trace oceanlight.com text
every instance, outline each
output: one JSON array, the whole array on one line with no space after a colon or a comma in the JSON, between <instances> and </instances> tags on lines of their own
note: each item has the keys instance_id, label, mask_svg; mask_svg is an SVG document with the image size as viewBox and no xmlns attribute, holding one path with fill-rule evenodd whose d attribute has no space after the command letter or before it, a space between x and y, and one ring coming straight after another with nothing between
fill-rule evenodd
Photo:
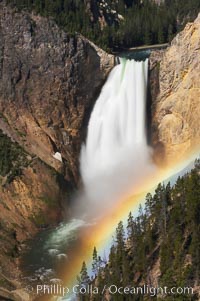
<instances>
[{"instance_id":1,"label":"oceanlight.com text","mask_svg":"<svg viewBox=\"0 0 200 301\"><path fill-rule=\"evenodd\" d=\"M170 287L165 286L161 287L155 287L147 285L142 286L138 287L130 286L118 286L114 284L110 285L106 285L101 289L95 286L91 285L85 286L79 285L75 285L71 288L57 284L52 285L48 285L44 284L45 285L37 285L36 290L36 295L45 295L64 296L69 294L86 295L90 294L91 295L103 295L108 292L111 295L148 295L152 297L159 295L164 295L162 296L171 295L193 295L194 291L192 287ZM35 289L31 287L28 288L34 293Z\"/></svg>"}]
</instances>

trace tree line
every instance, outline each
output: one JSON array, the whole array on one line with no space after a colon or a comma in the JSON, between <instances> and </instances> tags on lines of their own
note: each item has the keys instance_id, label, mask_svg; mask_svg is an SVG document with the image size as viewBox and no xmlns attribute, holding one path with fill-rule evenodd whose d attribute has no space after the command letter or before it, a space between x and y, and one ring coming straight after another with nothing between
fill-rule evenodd
<instances>
[{"instance_id":1,"label":"tree line","mask_svg":"<svg viewBox=\"0 0 200 301\"><path fill-rule=\"evenodd\" d=\"M186 22L194 20L200 10L200 0L194 0L187 1L183 0L166 0L158 5L154 0L121 0L115 1L107 0L107 5L123 17L123 20L110 19L105 27L101 28L98 20L92 20L86 8L85 1L81 0L7 0L8 3L14 6L18 9L26 9L30 11L34 10L37 13L47 17L52 16L57 23L61 27L68 32L73 34L79 32L94 42L99 46L107 50L120 49L120 48L169 42L177 32L182 29ZM99 5L101 1L97 0L95 5ZM106 11L105 18L106 20Z\"/></svg>"},{"instance_id":2,"label":"tree line","mask_svg":"<svg viewBox=\"0 0 200 301\"><path fill-rule=\"evenodd\" d=\"M149 273L158 263L160 271L160 275L158 279L158 284L162 287L167 286L168 288L177 287L190 287L199 286L200 274L200 166L200 160L196 160L194 169L182 177L179 177L173 187L169 182L167 185L159 184L154 195L147 193L145 206L139 208L139 215L135 218L130 211L127 222L127 227L125 228L122 221L119 222L116 231L115 239L110 251L107 261L101 259L95 247L93 254L93 276L89 277L85 261L83 264L79 279L79 284L86 286L92 284L98 286L100 292L103 290L104 285L108 286L114 284L119 287L135 286L139 286L143 283L149 283ZM136 301L147 300L141 295L137 296L116 294L113 299L117 301L130 300ZM191 295L178 295L166 296L164 300L170 301L173 300L198 300L197 294ZM100 301L104 300L104 296L100 295L95 295L87 294L81 297L83 301L91 300ZM156 295L155 300L161 300Z\"/></svg>"},{"instance_id":3,"label":"tree line","mask_svg":"<svg viewBox=\"0 0 200 301\"><path fill-rule=\"evenodd\" d=\"M13 181L13 180L16 176L20 176L22 173L22 169L28 164L27 155L25 151L15 142L14 142L5 134L0 129L0 183L2 182L2 178L6 179L5 183L9 183ZM1 113L1 118L4 118L4 120L6 120L5 118ZM22 133L18 132L19 136Z\"/></svg>"}]
</instances>

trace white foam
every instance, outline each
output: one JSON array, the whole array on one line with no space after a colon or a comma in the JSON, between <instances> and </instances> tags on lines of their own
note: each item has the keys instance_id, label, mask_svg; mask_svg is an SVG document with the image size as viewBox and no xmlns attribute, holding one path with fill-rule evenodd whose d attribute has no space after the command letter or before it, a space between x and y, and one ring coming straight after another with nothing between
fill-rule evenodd
<instances>
[{"instance_id":1,"label":"white foam","mask_svg":"<svg viewBox=\"0 0 200 301\"><path fill-rule=\"evenodd\" d=\"M114 67L97 100L90 118L86 143L82 148L80 162L81 173L87 197L92 203L101 204L110 202L118 197L125 192L131 187L136 187L142 177L152 170L153 166L151 162L151 149L147 146L146 127L146 97L148 70L148 59L144 62L137 62L133 60L126 60L122 59L120 64Z\"/></svg>"}]
</instances>

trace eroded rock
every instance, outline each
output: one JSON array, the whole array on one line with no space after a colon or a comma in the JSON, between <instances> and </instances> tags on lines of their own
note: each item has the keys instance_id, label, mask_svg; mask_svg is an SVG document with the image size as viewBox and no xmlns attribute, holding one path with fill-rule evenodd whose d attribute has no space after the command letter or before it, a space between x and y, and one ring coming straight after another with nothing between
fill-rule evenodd
<instances>
[{"instance_id":1,"label":"eroded rock","mask_svg":"<svg viewBox=\"0 0 200 301\"><path fill-rule=\"evenodd\" d=\"M81 144L84 138L86 125L92 108L98 94L110 70L114 64L114 57L100 50L80 35L72 36L61 30L57 26L52 20L23 12L19 13L1 4L0 9L1 26L0 31L0 102L1 120L9 133L13 137L29 152L36 155L46 163L65 175L66 179L78 184L78 158ZM63 159L61 163L52 156L59 151Z\"/></svg>"},{"instance_id":2,"label":"eroded rock","mask_svg":"<svg viewBox=\"0 0 200 301\"><path fill-rule=\"evenodd\" d=\"M182 158L191 152L198 148L200 139L200 75L200 14L194 23L188 23L183 31L178 34L173 40L170 46L164 52L157 55L153 51L150 59L151 65L151 74L150 78L151 84L151 91L153 104L152 141L156 151L156 157L160 157L163 161L163 154L166 162L171 162Z\"/></svg>"}]
</instances>

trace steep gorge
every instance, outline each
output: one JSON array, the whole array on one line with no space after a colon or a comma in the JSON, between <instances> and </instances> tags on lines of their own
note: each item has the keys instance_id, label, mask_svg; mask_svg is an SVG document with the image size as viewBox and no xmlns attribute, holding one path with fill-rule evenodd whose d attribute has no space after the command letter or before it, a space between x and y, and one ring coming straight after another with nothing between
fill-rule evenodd
<instances>
[{"instance_id":1,"label":"steep gorge","mask_svg":"<svg viewBox=\"0 0 200 301\"><path fill-rule=\"evenodd\" d=\"M3 272L14 277L18 277L18 273L15 269L21 249L22 242L31 237L41 227L58 222L62 217L63 207L70 201L69 194L79 183L79 174L78 170L80 149L81 143L85 136L86 128L90 113L101 88L109 72L114 65L114 57L104 52L80 35L72 36L59 29L51 19L46 19L37 15L16 11L7 7L0 0L0 129L15 142L25 150L24 159L26 164L22 166L20 175L15 175L11 182L7 181L8 175L1 176L0 200L1 246L0 264ZM187 25L183 32L177 35L167 50L158 52L152 52L150 59L150 82L152 109L151 139L155 149L156 157L165 158L168 162L192 150L198 145L200 133L199 103L200 99L199 89L200 85L199 73L200 69L199 53L200 47L200 16L195 22ZM54 157L55 153L61 153L62 162Z\"/></svg>"},{"instance_id":2,"label":"steep gorge","mask_svg":"<svg viewBox=\"0 0 200 301\"><path fill-rule=\"evenodd\" d=\"M1 135L1 146L5 151L1 159L0 178L1 182L0 193L0 230L1 240L0 265L3 273L9 276L19 277L16 267L22 244L26 239L30 238L42 227L57 223L69 210L70 195L72 191L79 184L79 174L78 170L80 146L83 139L88 118L97 95L104 82L109 71L114 66L114 57L107 54L80 35L71 36L59 29L53 21L27 12L19 12L0 1L0 128L4 134ZM9 153L9 161L16 154L16 150L21 152L11 166L6 166Z\"/></svg>"}]
</instances>

